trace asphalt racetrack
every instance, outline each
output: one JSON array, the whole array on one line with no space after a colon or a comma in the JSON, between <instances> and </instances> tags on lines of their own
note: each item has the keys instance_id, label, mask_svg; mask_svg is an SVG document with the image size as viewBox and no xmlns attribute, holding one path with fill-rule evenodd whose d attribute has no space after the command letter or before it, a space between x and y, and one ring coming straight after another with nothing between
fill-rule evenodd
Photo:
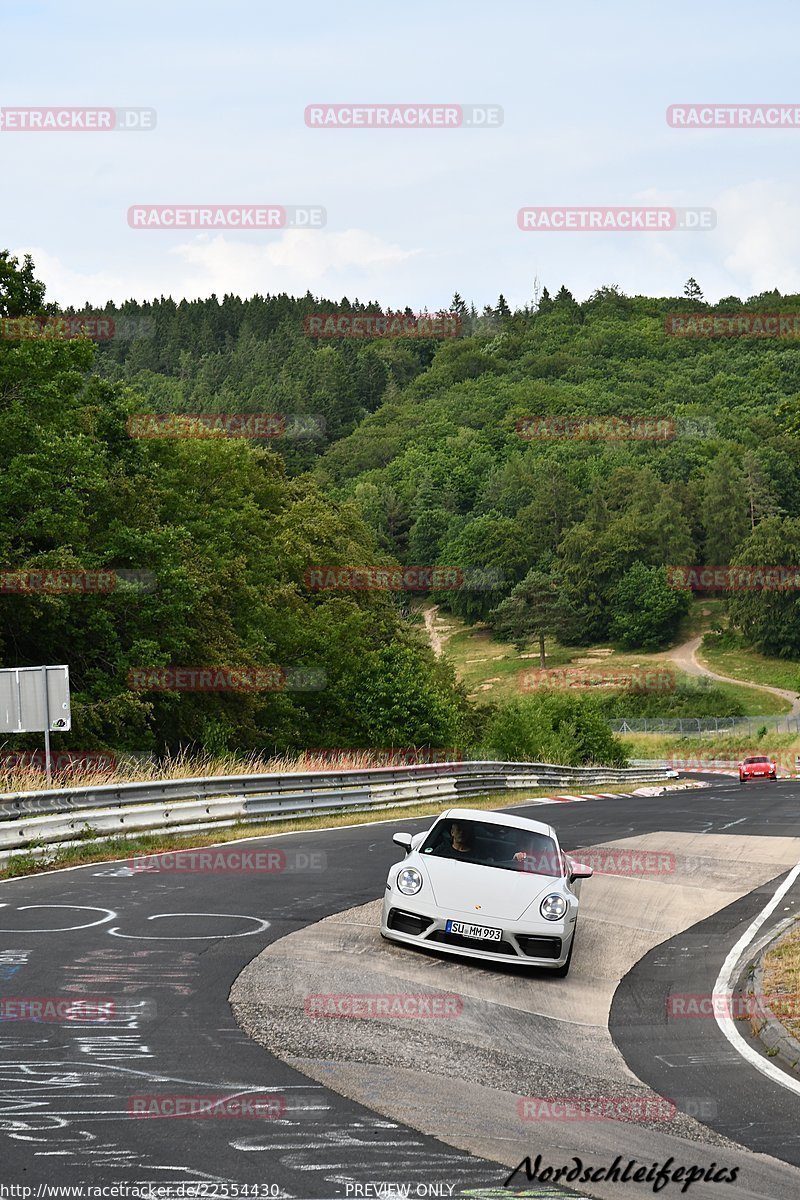
<instances>
[{"instance_id":1,"label":"asphalt racetrack","mask_svg":"<svg viewBox=\"0 0 800 1200\"><path fill-rule=\"evenodd\" d=\"M567 851L671 853L675 865L657 875L599 873L585 883L572 973L563 981L533 970L488 967L393 945L379 938L376 916L388 868L401 857L390 833L426 828L429 818L302 833L239 844L248 849L280 848L291 869L269 872L138 870L123 862L98 864L0 883L0 1073L0 1159L3 1183L29 1186L116 1183L159 1186L174 1196L190 1181L208 1196L359 1197L399 1194L479 1197L496 1191L526 1155L560 1166L577 1156L594 1166L609 1165L617 1155L648 1165L674 1157L674 1166L739 1167L736 1183L694 1183L691 1197L781 1197L800 1194L800 1087L761 1051L746 1022L736 1023L750 1056L734 1046L712 1015L683 1016L684 997L711 995L729 953L800 859L800 782L741 785L734 779L708 775L704 790L513 808L555 825ZM459 997L459 1017L451 1020L311 1020L303 1004L308 994L442 994ZM526 1097L668 1098L672 1111L655 1119L542 1120ZM513 1181L526 1195L652 1196L650 1183L528 1184L522 1172ZM83 1001L85 1018L20 1020L32 998L53 1004ZM759 941L796 912L800 887L792 886L760 929ZM180 1115L199 1097L207 1103L203 1117ZM676 1181L659 1194L683 1195Z\"/></svg>"}]
</instances>

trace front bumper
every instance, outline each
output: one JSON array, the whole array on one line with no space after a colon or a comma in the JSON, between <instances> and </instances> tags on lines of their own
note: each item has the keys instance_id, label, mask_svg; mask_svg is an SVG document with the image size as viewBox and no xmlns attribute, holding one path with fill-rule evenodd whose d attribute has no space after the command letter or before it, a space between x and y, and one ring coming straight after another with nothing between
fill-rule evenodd
<instances>
[{"instance_id":1,"label":"front bumper","mask_svg":"<svg viewBox=\"0 0 800 1200\"><path fill-rule=\"evenodd\" d=\"M382 911L381 932L384 937L402 944L498 963L516 962L544 968L558 968L566 963L574 933L578 905L571 905L562 921L549 922L544 920L510 921L449 910L445 913L434 904L417 907L413 898L387 892ZM481 941L446 932L445 926L448 918L502 928L501 942Z\"/></svg>"}]
</instances>

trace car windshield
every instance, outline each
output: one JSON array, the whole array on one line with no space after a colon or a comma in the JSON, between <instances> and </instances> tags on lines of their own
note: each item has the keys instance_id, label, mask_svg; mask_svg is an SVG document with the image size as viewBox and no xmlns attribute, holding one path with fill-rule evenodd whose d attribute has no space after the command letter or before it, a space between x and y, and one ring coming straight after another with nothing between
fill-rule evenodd
<instances>
[{"instance_id":1,"label":"car windshield","mask_svg":"<svg viewBox=\"0 0 800 1200\"><path fill-rule=\"evenodd\" d=\"M498 869L524 871L547 876L560 877L563 873L561 856L554 840L547 835L521 828L466 819L443 819L436 823L418 851L425 856L449 858Z\"/></svg>"},{"instance_id":2,"label":"car windshield","mask_svg":"<svg viewBox=\"0 0 800 1200\"><path fill-rule=\"evenodd\" d=\"M750 757L744 760L745 765L764 764L768 763L769 761L768 757L758 756Z\"/></svg>"}]
</instances>

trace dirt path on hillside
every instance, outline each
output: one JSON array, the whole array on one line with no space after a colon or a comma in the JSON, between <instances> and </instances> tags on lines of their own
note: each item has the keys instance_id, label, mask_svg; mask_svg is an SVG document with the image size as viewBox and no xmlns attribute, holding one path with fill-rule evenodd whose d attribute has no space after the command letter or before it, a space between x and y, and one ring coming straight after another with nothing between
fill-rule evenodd
<instances>
[{"instance_id":1,"label":"dirt path on hillside","mask_svg":"<svg viewBox=\"0 0 800 1200\"><path fill-rule=\"evenodd\" d=\"M791 712L786 716L795 716L800 714L800 696L795 692L768 685L764 685L716 673L702 663L697 657L697 652L702 642L702 634L659 656L672 661L682 670L693 676L704 676L718 681L731 683L753 688L774 694L790 701L792 705Z\"/></svg>"},{"instance_id":2,"label":"dirt path on hillside","mask_svg":"<svg viewBox=\"0 0 800 1200\"><path fill-rule=\"evenodd\" d=\"M442 657L444 641L441 634L436 628L436 622L439 606L434 604L424 609L423 611L425 627L435 656Z\"/></svg>"}]
</instances>

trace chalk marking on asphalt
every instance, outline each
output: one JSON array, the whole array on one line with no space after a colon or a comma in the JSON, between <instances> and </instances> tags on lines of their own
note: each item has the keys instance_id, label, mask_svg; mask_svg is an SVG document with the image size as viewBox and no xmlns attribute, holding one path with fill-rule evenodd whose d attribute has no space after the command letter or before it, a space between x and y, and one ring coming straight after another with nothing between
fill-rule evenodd
<instances>
[{"instance_id":1,"label":"chalk marking on asphalt","mask_svg":"<svg viewBox=\"0 0 800 1200\"><path fill-rule=\"evenodd\" d=\"M258 1092L273 1092L280 1093L291 1091L323 1092L326 1085L314 1083L274 1085L256 1085L205 1079L187 1078L165 1071L155 1070L149 1071L141 1070L108 1062L90 1063L61 1059L36 1065L35 1069L52 1073L55 1068L64 1068L65 1077L72 1075L82 1075L87 1078L102 1072L139 1078L152 1082L173 1083L203 1087L213 1090L235 1090L243 1092L254 1089ZM18 1082L17 1077L11 1077L10 1068L19 1067L27 1083L32 1077L32 1064L22 1059L0 1062L0 1078L5 1084ZM104 1113L93 1110L98 1119L103 1118ZM115 1099L113 1093L101 1093L99 1099L107 1095ZM67 1077L67 1086L72 1086L72 1080ZM78 1067L87 1067L82 1073Z\"/></svg>"},{"instance_id":2,"label":"chalk marking on asphalt","mask_svg":"<svg viewBox=\"0 0 800 1200\"><path fill-rule=\"evenodd\" d=\"M22 912L30 909L51 908L66 908L101 912L107 915L101 919L80 925L43 929L10 930L0 929L0 932L15 933L63 932L83 929L103 924L118 916L115 911L103 907L84 905L57 905L33 905L19 906L17 911Z\"/></svg>"},{"instance_id":3,"label":"chalk marking on asphalt","mask_svg":"<svg viewBox=\"0 0 800 1200\"><path fill-rule=\"evenodd\" d=\"M721 827L722 829L726 829L734 826L744 822L749 819L746 816L735 821L730 822L726 824Z\"/></svg>"},{"instance_id":4,"label":"chalk marking on asphalt","mask_svg":"<svg viewBox=\"0 0 800 1200\"><path fill-rule=\"evenodd\" d=\"M767 1078L800 1096L800 1080L793 1079L750 1046L736 1028L733 1018L717 1010L716 1000L719 995L723 1001L722 1008L729 1007L728 999L732 992L732 976L743 955L758 931L775 910L800 875L800 862L792 870L771 899L730 951L721 969L713 989L712 997L717 1025L728 1041L741 1056Z\"/></svg>"},{"instance_id":5,"label":"chalk marking on asphalt","mask_svg":"<svg viewBox=\"0 0 800 1200\"><path fill-rule=\"evenodd\" d=\"M245 914L182 912L178 913L154 914L147 917L148 921L165 918L184 917L206 917L239 919L256 922L257 928L239 933L196 935L128 935L121 933L117 927L111 928L107 932L111 935L132 940L216 940L248 936L265 931L270 927L270 922Z\"/></svg>"}]
</instances>

